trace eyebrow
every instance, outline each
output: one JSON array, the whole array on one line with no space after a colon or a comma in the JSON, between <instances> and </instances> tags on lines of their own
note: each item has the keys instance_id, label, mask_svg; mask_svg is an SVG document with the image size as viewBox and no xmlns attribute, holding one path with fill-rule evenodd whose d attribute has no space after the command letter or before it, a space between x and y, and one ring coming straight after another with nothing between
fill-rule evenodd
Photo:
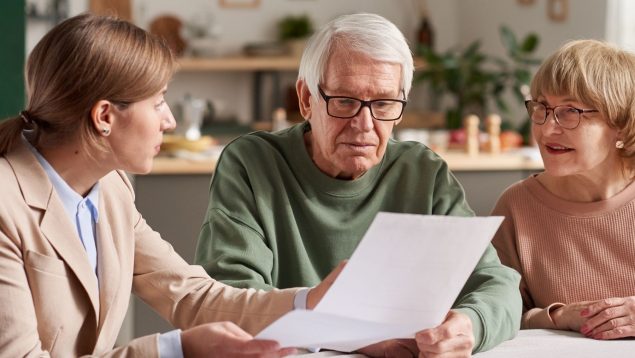
<instances>
[{"instance_id":1,"label":"eyebrow","mask_svg":"<svg viewBox=\"0 0 635 358\"><path fill-rule=\"evenodd\" d=\"M570 97L566 97L560 102L573 102L581 104L579 101L574 98ZM542 103L549 104L545 97L539 96L537 100L537 101Z\"/></svg>"},{"instance_id":2,"label":"eyebrow","mask_svg":"<svg viewBox=\"0 0 635 358\"><path fill-rule=\"evenodd\" d=\"M335 95L329 95L332 96L339 97L341 96L353 98L357 98L356 94L352 93L347 89L342 88L330 89L325 88L321 87L325 92L329 92L336 93ZM373 96L374 98L381 99L393 99L401 97L404 90L400 88L395 96L387 92L381 92Z\"/></svg>"}]
</instances>

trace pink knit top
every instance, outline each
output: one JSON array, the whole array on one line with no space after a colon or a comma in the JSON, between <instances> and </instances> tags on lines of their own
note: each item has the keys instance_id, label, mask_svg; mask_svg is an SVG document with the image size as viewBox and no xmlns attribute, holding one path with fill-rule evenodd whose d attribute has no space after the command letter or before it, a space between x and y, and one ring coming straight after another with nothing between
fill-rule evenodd
<instances>
[{"instance_id":1,"label":"pink knit top","mask_svg":"<svg viewBox=\"0 0 635 358\"><path fill-rule=\"evenodd\" d=\"M505 220L492 241L503 264L516 269L522 276L520 287L523 303L523 313L522 328L555 328L548 311L565 303L635 295L635 184L631 184L621 192L607 200L585 203L566 201L551 194L532 176L509 187L502 195L493 211L493 215L505 216Z\"/></svg>"}]
</instances>

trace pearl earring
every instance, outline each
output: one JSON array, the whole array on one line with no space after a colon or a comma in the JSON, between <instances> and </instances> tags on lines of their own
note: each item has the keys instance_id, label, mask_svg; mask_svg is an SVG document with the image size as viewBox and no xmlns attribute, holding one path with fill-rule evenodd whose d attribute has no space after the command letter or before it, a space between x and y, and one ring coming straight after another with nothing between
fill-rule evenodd
<instances>
[{"instance_id":1,"label":"pearl earring","mask_svg":"<svg viewBox=\"0 0 635 358\"><path fill-rule=\"evenodd\" d=\"M624 142L620 140L617 140L615 144L615 147L618 149L623 149L624 147Z\"/></svg>"},{"instance_id":2,"label":"pearl earring","mask_svg":"<svg viewBox=\"0 0 635 358\"><path fill-rule=\"evenodd\" d=\"M102 134L106 136L109 135L110 131L110 129L108 128L102 128L101 131Z\"/></svg>"}]
</instances>

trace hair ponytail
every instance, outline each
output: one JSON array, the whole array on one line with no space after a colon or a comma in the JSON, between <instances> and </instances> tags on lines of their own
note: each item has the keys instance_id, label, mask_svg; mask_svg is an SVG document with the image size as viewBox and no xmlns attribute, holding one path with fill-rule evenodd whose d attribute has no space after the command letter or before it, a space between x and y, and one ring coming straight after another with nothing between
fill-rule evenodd
<instances>
[{"instance_id":1,"label":"hair ponytail","mask_svg":"<svg viewBox=\"0 0 635 358\"><path fill-rule=\"evenodd\" d=\"M11 150L15 144L19 140L21 133L26 126L26 123L22 116L8 118L0 122L0 156L4 156L7 152Z\"/></svg>"}]
</instances>

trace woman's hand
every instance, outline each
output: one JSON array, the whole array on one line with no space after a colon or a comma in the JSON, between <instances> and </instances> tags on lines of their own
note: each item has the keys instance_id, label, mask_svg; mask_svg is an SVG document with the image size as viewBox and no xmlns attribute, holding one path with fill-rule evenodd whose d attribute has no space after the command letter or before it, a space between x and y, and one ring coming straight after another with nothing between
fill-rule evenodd
<instances>
[{"instance_id":1,"label":"woman's hand","mask_svg":"<svg viewBox=\"0 0 635 358\"><path fill-rule=\"evenodd\" d=\"M253 337L231 322L217 322L197 326L181 332L181 340L183 353L185 358L196 357L208 357L212 356L225 357L283 357L297 352L294 348L287 348L281 349L277 342L268 340L254 340Z\"/></svg>"},{"instance_id":2,"label":"woman's hand","mask_svg":"<svg viewBox=\"0 0 635 358\"><path fill-rule=\"evenodd\" d=\"M319 284L310 290L307 296L307 309L313 309L319 302L334 282L340 273L346 265L347 260L343 260L345 261L340 262L336 268Z\"/></svg>"},{"instance_id":3,"label":"woman's hand","mask_svg":"<svg viewBox=\"0 0 635 358\"><path fill-rule=\"evenodd\" d=\"M588 337L605 340L629 337L635 337L635 296L621 297L610 298L594 302L579 313L585 319L585 323L580 327L580 332Z\"/></svg>"},{"instance_id":4,"label":"woman's hand","mask_svg":"<svg viewBox=\"0 0 635 358\"><path fill-rule=\"evenodd\" d=\"M586 322L586 318L581 315L581 312L588 308L588 307L596 301L584 301L580 302L577 302L564 305L550 312L550 315L557 329L575 331L580 331L581 326Z\"/></svg>"},{"instance_id":5,"label":"woman's hand","mask_svg":"<svg viewBox=\"0 0 635 358\"><path fill-rule=\"evenodd\" d=\"M418 332L415 337L420 353L419 357L431 358L454 357L471 357L471 353L473 349L475 340L473 334L471 320L467 315L451 310L447 315L443 323L435 328L428 329Z\"/></svg>"}]
</instances>

